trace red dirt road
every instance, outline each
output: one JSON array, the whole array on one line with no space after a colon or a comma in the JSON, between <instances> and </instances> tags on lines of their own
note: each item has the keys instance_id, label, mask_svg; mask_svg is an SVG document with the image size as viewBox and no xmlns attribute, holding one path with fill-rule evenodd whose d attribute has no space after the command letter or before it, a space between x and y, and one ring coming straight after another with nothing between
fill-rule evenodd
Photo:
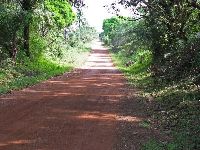
<instances>
[{"instance_id":1,"label":"red dirt road","mask_svg":"<svg viewBox=\"0 0 200 150\"><path fill-rule=\"evenodd\" d=\"M112 150L118 141L117 134L118 123L122 121L135 122L141 121L138 117L122 116L119 115L119 111L122 99L126 96L127 90L126 92L125 80L122 75L113 65L107 50L98 44L93 50L85 66L69 74L66 74L49 80L34 86L20 91L15 91L10 94L4 95L0 97L0 149L3 150ZM136 144L143 138L144 131L141 131L142 135L135 140Z\"/></svg>"},{"instance_id":2,"label":"red dirt road","mask_svg":"<svg viewBox=\"0 0 200 150\"><path fill-rule=\"evenodd\" d=\"M97 47L93 49L86 65L71 74L69 78L67 74L59 77L57 77L21 91L16 91L8 95L0 97L0 149L5 150L11 149L14 150L44 150L48 149L57 150L111 150L116 139L115 134L118 104L121 98L124 94L123 90L124 84L122 74L114 68L110 57L108 54L107 50L102 47Z\"/></svg>"}]
</instances>

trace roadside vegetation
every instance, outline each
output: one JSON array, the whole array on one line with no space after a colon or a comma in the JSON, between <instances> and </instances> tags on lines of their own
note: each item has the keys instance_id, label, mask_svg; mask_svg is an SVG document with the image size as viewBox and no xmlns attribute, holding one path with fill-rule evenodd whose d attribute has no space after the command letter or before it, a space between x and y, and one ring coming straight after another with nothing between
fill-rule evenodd
<instances>
[{"instance_id":1,"label":"roadside vegetation","mask_svg":"<svg viewBox=\"0 0 200 150\"><path fill-rule=\"evenodd\" d=\"M152 128L159 129L159 130L172 138L173 139L165 142L154 139L145 144L143 148L149 150L161 150L165 149L170 150L189 150L200 149L200 75L200 17L200 1L191 2L182 0L183 1L158 1L154 3L154 1L148 1L143 5L137 0L131 2L123 0L119 2L123 5L136 9L138 13L136 18L114 17L104 20L103 31L100 36L103 42L110 47L114 60L117 65L125 74L131 86L138 88L142 92L137 96L142 96L149 109L148 111L151 116L150 124ZM116 7L113 3L112 7Z\"/></svg>"},{"instance_id":2,"label":"roadside vegetation","mask_svg":"<svg viewBox=\"0 0 200 150\"><path fill-rule=\"evenodd\" d=\"M118 3L132 10L135 17L131 18L120 16L111 18L104 20L103 27L103 32L100 36L103 42L111 48L115 62L118 66L126 75L131 86L138 88L141 92L138 96L142 96L149 107L149 112L151 119L148 123L153 128L157 129L174 138L163 143L157 139L153 139L144 145L144 149L148 150L195 150L200 149L200 43L200 0L181 0L177 1L165 0L119 0ZM60 0L6 0L0 2L0 94L26 87L47 79L64 73L71 70L75 67L81 65L86 59L90 49L89 43L96 35L95 29L89 26L82 13L83 4L82 0L70 0L66 1ZM111 7L117 12L117 6L114 2Z\"/></svg>"},{"instance_id":3,"label":"roadside vegetation","mask_svg":"<svg viewBox=\"0 0 200 150\"><path fill-rule=\"evenodd\" d=\"M85 5L80 1L73 2L57 0L53 1L47 0L43 1L27 0L13 0L11 1L4 1L0 2L0 94L9 92L9 91L26 87L55 76L62 74L71 70L75 67L82 65L86 59L90 49L90 42L95 38L96 34L95 29L89 26L82 13L82 9Z\"/></svg>"}]
</instances>

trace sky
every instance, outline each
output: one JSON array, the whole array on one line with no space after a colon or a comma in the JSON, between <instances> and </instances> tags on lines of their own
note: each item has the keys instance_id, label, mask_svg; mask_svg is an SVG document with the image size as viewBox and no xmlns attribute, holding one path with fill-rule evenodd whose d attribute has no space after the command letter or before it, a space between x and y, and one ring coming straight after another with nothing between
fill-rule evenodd
<instances>
[{"instance_id":1,"label":"sky","mask_svg":"<svg viewBox=\"0 0 200 150\"><path fill-rule=\"evenodd\" d=\"M94 27L96 28L98 32L100 32L102 31L102 27L103 21L104 19L109 18L115 15L113 14L108 12L108 10L104 7L103 6L111 4L113 2L115 2L115 0L84 0L84 3L86 3L86 7L87 6L84 11L84 14L90 26ZM125 16L129 16L130 15L128 11L128 10L123 9L121 13L121 14Z\"/></svg>"}]
</instances>

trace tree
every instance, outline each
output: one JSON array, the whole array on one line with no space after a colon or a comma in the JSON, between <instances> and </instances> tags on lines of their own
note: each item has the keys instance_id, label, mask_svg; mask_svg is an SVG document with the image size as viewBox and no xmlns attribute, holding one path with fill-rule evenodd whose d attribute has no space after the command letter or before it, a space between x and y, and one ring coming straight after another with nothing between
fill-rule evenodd
<instances>
[{"instance_id":1,"label":"tree","mask_svg":"<svg viewBox=\"0 0 200 150\"><path fill-rule=\"evenodd\" d=\"M0 25L2 25L2 28L6 30L7 35L13 34L12 35L10 39L11 40L6 40L7 36L3 37L3 36L0 37L4 42L2 43L4 48L7 49L12 49L12 54L9 55L12 57L16 57L17 49L17 34L23 37L22 39L23 45L23 49L26 55L26 56L30 57L30 48L29 50L30 44L30 28L34 22L33 21L33 16L37 15L34 11L39 8L40 9L44 9L49 12L50 12L51 16L50 16L53 21L54 25L52 26L56 26L61 29L67 26L71 25L75 18L75 14L73 13L71 4L66 0L67 1L59 0L9 0L7 1L1 2L1 10L0 10L2 15L0 15L1 19ZM69 1L74 4L80 3L79 2L79 1ZM12 46L7 46L5 45L10 45L10 43L5 41L10 41L10 42ZM44 5L46 7L40 7ZM6 19L6 15L8 18L10 19ZM6 34L2 34L0 35L4 35ZM40 24L40 22L37 23Z\"/></svg>"},{"instance_id":2,"label":"tree","mask_svg":"<svg viewBox=\"0 0 200 150\"><path fill-rule=\"evenodd\" d=\"M0 8L0 29L1 27L0 34L0 44L2 48L3 52L2 52L3 54L2 55L8 55L12 58L15 59L18 47L18 44L20 39L18 36L19 32L19 28L20 30L22 26L21 23L23 19L23 18L19 4L12 1L11 2L3 3L1 3ZM3 56L1 56L2 59Z\"/></svg>"},{"instance_id":3,"label":"tree","mask_svg":"<svg viewBox=\"0 0 200 150\"><path fill-rule=\"evenodd\" d=\"M110 43L109 39L110 41L114 36L114 31L115 31L122 20L123 19L121 19L118 17L113 17L109 19L105 19L103 22L104 38L107 39L106 41L108 45L109 41Z\"/></svg>"},{"instance_id":4,"label":"tree","mask_svg":"<svg viewBox=\"0 0 200 150\"><path fill-rule=\"evenodd\" d=\"M152 45L154 57L154 60L159 62L164 60L164 55L174 49L177 44L177 42L181 40L185 43L187 43L190 36L200 31L196 30L196 31L190 29L195 28L200 28L196 26L198 26L200 18L200 2L196 0L182 0L178 1L160 0L156 1L152 0L121 0L117 2L127 7L132 7L136 14L145 19L146 22L152 33Z\"/></svg>"},{"instance_id":5,"label":"tree","mask_svg":"<svg viewBox=\"0 0 200 150\"><path fill-rule=\"evenodd\" d=\"M75 18L75 14L74 14L70 4L68 2L61 0L53 0L55 1L49 0L45 0L45 8L52 13L52 17L56 26L59 28L63 28L68 26L71 25Z\"/></svg>"}]
</instances>

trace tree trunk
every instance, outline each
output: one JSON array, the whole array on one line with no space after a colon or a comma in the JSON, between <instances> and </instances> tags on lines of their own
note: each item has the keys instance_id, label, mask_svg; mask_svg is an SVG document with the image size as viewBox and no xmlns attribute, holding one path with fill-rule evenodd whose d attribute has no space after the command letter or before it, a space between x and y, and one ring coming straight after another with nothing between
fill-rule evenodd
<instances>
[{"instance_id":1,"label":"tree trunk","mask_svg":"<svg viewBox=\"0 0 200 150\"><path fill-rule=\"evenodd\" d=\"M27 57L30 57L29 43L30 35L30 22L28 21L24 23L24 50L25 52Z\"/></svg>"},{"instance_id":2,"label":"tree trunk","mask_svg":"<svg viewBox=\"0 0 200 150\"><path fill-rule=\"evenodd\" d=\"M30 16L28 16L32 14L28 14L31 12L32 7L31 0L24 0L22 1L21 2L23 11L25 12L24 21L24 27L23 31L24 29L23 33L24 43L24 49L25 53L29 58L30 56L29 44L30 30Z\"/></svg>"},{"instance_id":3,"label":"tree trunk","mask_svg":"<svg viewBox=\"0 0 200 150\"><path fill-rule=\"evenodd\" d=\"M16 61L17 49L17 41L16 37L17 39L16 32L13 36L12 47L12 57L13 61Z\"/></svg>"}]
</instances>

